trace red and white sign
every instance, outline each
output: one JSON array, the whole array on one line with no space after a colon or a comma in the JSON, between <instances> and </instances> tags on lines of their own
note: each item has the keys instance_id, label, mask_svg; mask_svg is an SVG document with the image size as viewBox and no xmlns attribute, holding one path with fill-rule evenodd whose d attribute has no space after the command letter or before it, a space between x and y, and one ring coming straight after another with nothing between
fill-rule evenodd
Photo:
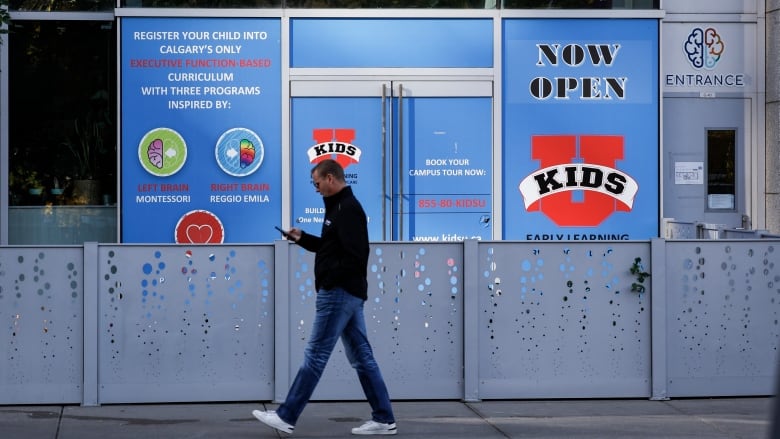
<instances>
[{"instance_id":1,"label":"red and white sign","mask_svg":"<svg viewBox=\"0 0 780 439\"><path fill-rule=\"evenodd\" d=\"M182 244L218 244L224 242L224 228L218 217L209 211L201 210L193 210L183 215L179 220L176 226L175 233L175 242Z\"/></svg>"},{"instance_id":2,"label":"red and white sign","mask_svg":"<svg viewBox=\"0 0 780 439\"><path fill-rule=\"evenodd\" d=\"M526 211L540 211L559 226L597 226L616 211L631 211L635 197L638 191L638 184L632 177L616 168L616 161L623 159L624 145L623 136L593 135L552 135L548 136L532 136L532 158L540 162L541 168L523 179L518 187L523 197ZM584 191L582 201L573 201L571 191Z\"/></svg>"},{"instance_id":3,"label":"red and white sign","mask_svg":"<svg viewBox=\"0 0 780 439\"><path fill-rule=\"evenodd\" d=\"M350 164L359 163L362 152L359 147L351 143L356 138L355 129L338 129L326 128L326 129L313 129L313 138L317 143L308 149L307 153L310 163L315 164L326 159L335 159L345 170Z\"/></svg>"}]
</instances>

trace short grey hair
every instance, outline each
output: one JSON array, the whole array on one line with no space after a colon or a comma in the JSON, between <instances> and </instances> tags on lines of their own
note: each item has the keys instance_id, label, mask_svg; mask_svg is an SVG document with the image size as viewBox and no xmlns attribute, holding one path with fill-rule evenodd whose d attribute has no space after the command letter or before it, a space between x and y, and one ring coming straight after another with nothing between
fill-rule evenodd
<instances>
[{"instance_id":1,"label":"short grey hair","mask_svg":"<svg viewBox=\"0 0 780 439\"><path fill-rule=\"evenodd\" d=\"M333 176L337 181L341 182L345 182L345 178L344 171L343 167L336 161L332 159L325 159L314 166L311 170L311 174L314 175L316 171L318 176L323 177L329 174Z\"/></svg>"}]
</instances>

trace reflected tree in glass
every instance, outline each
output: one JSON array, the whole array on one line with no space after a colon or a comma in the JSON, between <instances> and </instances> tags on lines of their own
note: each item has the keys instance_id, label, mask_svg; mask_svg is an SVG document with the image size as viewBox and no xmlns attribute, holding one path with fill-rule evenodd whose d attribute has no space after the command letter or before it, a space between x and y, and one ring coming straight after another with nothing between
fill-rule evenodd
<instances>
[{"instance_id":1,"label":"reflected tree in glass","mask_svg":"<svg viewBox=\"0 0 780 439\"><path fill-rule=\"evenodd\" d=\"M115 5L114 0L11 0L10 5L11 9L17 11L44 11L48 12L59 11L81 11L85 12L106 11L113 10Z\"/></svg>"}]
</instances>

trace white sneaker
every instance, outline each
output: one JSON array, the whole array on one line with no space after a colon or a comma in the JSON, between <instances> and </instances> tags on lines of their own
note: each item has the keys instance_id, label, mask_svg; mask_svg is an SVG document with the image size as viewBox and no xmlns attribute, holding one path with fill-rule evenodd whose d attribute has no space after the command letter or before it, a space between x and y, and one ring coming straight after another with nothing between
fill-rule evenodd
<instances>
[{"instance_id":1,"label":"white sneaker","mask_svg":"<svg viewBox=\"0 0 780 439\"><path fill-rule=\"evenodd\" d=\"M381 423L371 420L358 427L351 429L352 434L357 435L393 435L397 434L396 423Z\"/></svg>"},{"instance_id":2,"label":"white sneaker","mask_svg":"<svg viewBox=\"0 0 780 439\"><path fill-rule=\"evenodd\" d=\"M287 433L292 434L294 430L294 426L291 425L282 420L276 413L277 412L271 410L267 411L254 410L252 414L255 418L267 425L277 430Z\"/></svg>"}]
</instances>

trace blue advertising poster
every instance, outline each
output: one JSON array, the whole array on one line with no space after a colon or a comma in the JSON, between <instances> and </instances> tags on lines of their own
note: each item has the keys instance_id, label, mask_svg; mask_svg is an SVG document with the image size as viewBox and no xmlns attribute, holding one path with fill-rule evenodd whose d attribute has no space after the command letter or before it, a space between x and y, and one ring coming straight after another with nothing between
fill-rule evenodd
<instances>
[{"instance_id":1,"label":"blue advertising poster","mask_svg":"<svg viewBox=\"0 0 780 439\"><path fill-rule=\"evenodd\" d=\"M503 24L503 131L504 238L514 240L611 240L648 239L659 235L659 80L658 21L653 19L506 19Z\"/></svg>"},{"instance_id":2,"label":"blue advertising poster","mask_svg":"<svg viewBox=\"0 0 780 439\"><path fill-rule=\"evenodd\" d=\"M292 149L293 177L292 184L292 225L315 235L320 235L324 218L324 206L322 197L313 187L310 172L315 165L326 158L338 161L344 169L346 181L350 186L366 212L370 239L377 241L387 238L383 231L383 205L385 198L383 187L383 132L379 129L383 107L379 98L363 97L357 98L322 97L318 98L294 98L291 107L293 121L292 132Z\"/></svg>"},{"instance_id":3,"label":"blue advertising poster","mask_svg":"<svg viewBox=\"0 0 780 439\"><path fill-rule=\"evenodd\" d=\"M280 24L278 19L196 18L123 18L121 29L121 220L122 242L179 243L266 242L280 238L274 227L281 222L281 110Z\"/></svg>"},{"instance_id":4,"label":"blue advertising poster","mask_svg":"<svg viewBox=\"0 0 780 439\"><path fill-rule=\"evenodd\" d=\"M492 230L491 179L492 99L488 97L417 97L404 99L404 111L398 111L399 103L392 98L383 104L380 97L297 97L292 100L292 221L293 225L313 234L320 234L324 212L321 196L311 186L310 170L318 162L327 158L336 160L344 166L346 180L363 206L369 221L369 236L370 240L457 241L465 239L490 239ZM386 121L388 129L382 130L383 114L393 114L393 123ZM404 123L397 123L402 112Z\"/></svg>"},{"instance_id":5,"label":"blue advertising poster","mask_svg":"<svg viewBox=\"0 0 780 439\"><path fill-rule=\"evenodd\" d=\"M465 239L492 239L491 203L492 159L492 99L488 97L439 97L435 98L408 98L404 102L407 106L404 110L403 148L400 152L403 165L401 172L402 182L396 189L395 222L402 239L417 241L461 241ZM398 198L403 199L403 206L399 206Z\"/></svg>"},{"instance_id":6,"label":"blue advertising poster","mask_svg":"<svg viewBox=\"0 0 780 439\"><path fill-rule=\"evenodd\" d=\"M295 18L290 20L291 36L291 66L295 68L361 68L374 67L397 68L468 68L493 67L493 24L490 18L420 18L410 19L388 18Z\"/></svg>"}]
</instances>

